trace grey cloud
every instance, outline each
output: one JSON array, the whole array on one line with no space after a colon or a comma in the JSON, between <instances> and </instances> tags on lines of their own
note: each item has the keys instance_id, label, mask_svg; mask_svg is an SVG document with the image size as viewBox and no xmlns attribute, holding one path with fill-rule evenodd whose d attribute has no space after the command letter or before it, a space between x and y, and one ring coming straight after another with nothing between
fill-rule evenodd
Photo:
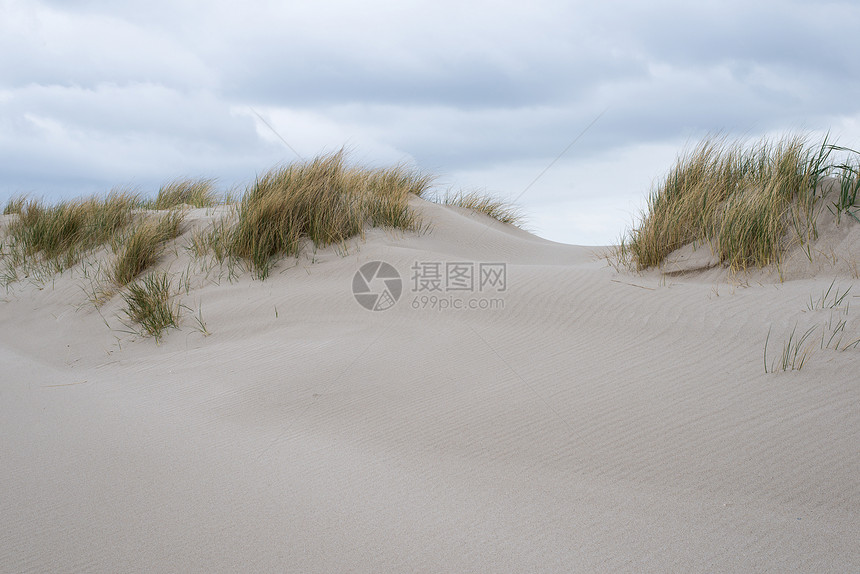
<instances>
[{"instance_id":1,"label":"grey cloud","mask_svg":"<svg viewBox=\"0 0 860 574\"><path fill-rule=\"evenodd\" d=\"M0 49L17 57L0 60L0 195L21 189L104 188L129 182L151 186L177 174L219 177L225 185L246 181L291 153L249 111L257 108L304 153L358 143L385 157L410 158L430 172L489 173L499 166L528 165L529 173L552 160L605 108L606 112L565 158L575 162L604 161L618 150L693 139L718 130L746 136L781 130L825 129L845 118L860 118L860 71L852 32L860 26L860 8L846 2L738 1L681 4L669 1L600 3L539 1L529 3L421 1L393 4L385 1L251 2L184 0L33 2L6 0L0 20Z\"/></svg>"},{"instance_id":2,"label":"grey cloud","mask_svg":"<svg viewBox=\"0 0 860 574\"><path fill-rule=\"evenodd\" d=\"M7 193L31 191L65 195L83 191L88 193L129 183L152 187L166 178L181 175L222 177L227 185L253 176L253 170L267 167L262 161L273 162L279 157L272 145L259 139L252 118L231 111L229 106L204 92L185 93L158 86L129 85L124 87L105 85L94 89L32 86L19 90L5 91L0 99L0 170L4 175L0 188Z\"/></svg>"},{"instance_id":3,"label":"grey cloud","mask_svg":"<svg viewBox=\"0 0 860 574\"><path fill-rule=\"evenodd\" d=\"M322 54L310 59L274 49L245 55L254 66L232 66L224 81L225 91L233 97L287 106L325 106L348 103L433 105L454 106L470 109L548 105L575 100L600 83L626 77L643 77L647 70L641 61L606 57L596 53L592 58L575 57L571 46L570 53L535 54L514 64L483 59L477 54L442 53L414 61L375 59L346 50L342 53Z\"/></svg>"},{"instance_id":4,"label":"grey cloud","mask_svg":"<svg viewBox=\"0 0 860 574\"><path fill-rule=\"evenodd\" d=\"M649 59L684 66L697 67L724 64L775 67L784 72L800 70L824 75L856 72L860 67L853 48L854 40L849 30L860 21L860 7L850 2L770 1L758 2L736 1L713 3L631 3L629 12L617 22L628 47L647 55Z\"/></svg>"}]
</instances>

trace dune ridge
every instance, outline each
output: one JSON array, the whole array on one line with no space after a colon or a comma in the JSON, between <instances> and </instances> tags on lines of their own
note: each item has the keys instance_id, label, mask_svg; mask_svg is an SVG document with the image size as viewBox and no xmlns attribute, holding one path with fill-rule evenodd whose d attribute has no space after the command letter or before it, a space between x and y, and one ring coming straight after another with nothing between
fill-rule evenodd
<instances>
[{"instance_id":1,"label":"dune ridge","mask_svg":"<svg viewBox=\"0 0 860 574\"><path fill-rule=\"evenodd\" d=\"M363 240L313 250L277 263L263 282L244 272L232 277L216 268L191 276L191 288L178 297L191 310L159 342L124 330L119 299L92 306L80 270L70 269L43 285L26 281L13 284L0 302L2 377L0 388L0 516L0 571L501 571L851 571L860 568L856 538L860 509L860 392L856 373L860 349L823 348L822 334L833 317L846 321L846 337L860 338L860 322L851 303L860 295L849 257L860 247L859 226L848 219L821 222L816 249L823 254L811 262L791 251L777 268L738 273L716 264L669 275L657 269L635 273L608 263L602 249L555 244L473 212L413 197L409 201L430 226L420 233L369 228ZM496 299L502 308L447 310L424 308L411 282L415 263L505 263L505 291L441 293L453 300ZM386 311L369 311L357 303L350 288L360 266L375 260L393 265L403 280L402 298ZM803 369L765 372L764 344L769 332L773 360L794 326L820 329ZM177 243L188 242L194 228L217 220L212 207L188 211ZM193 261L183 249L169 250L158 266L180 274ZM833 283L849 296L837 307L809 308ZM199 311L209 335L198 329L193 316Z\"/></svg>"}]
</instances>

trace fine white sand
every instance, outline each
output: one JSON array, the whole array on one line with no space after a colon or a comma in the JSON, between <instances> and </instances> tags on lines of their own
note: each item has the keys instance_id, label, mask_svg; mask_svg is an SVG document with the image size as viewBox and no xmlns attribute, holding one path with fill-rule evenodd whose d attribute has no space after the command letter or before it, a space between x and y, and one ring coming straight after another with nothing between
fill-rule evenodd
<instances>
[{"instance_id":1,"label":"fine white sand","mask_svg":"<svg viewBox=\"0 0 860 574\"><path fill-rule=\"evenodd\" d=\"M187 308L181 329L168 332L160 343L125 332L119 295L97 309L86 298L94 269L76 268L41 285L24 279L0 296L0 572L268 572L859 571L860 550L860 349L821 348L839 321L846 321L843 344L860 338L860 288L853 254L860 254L860 224L823 222L814 264L794 253L782 269L734 276L711 263L706 247L677 253L666 267L670 274L618 272L590 248L554 244L472 213L415 200L433 229L421 235L373 230L346 250L328 248L283 261L265 282L217 269L194 275L179 297ZM507 290L441 293L448 305L495 300L496 309L432 310L412 282L414 263L506 264ZM371 312L359 306L351 292L353 277L361 264L388 261L403 276L403 296L390 310ZM765 339L768 369L778 362L793 327L800 333L816 325L803 369L765 373ZM161 264L178 275L188 270L187 232ZM831 284L841 292L853 287L838 309L813 309ZM195 210L186 228L214 221L212 211ZM204 337L193 317L199 312L211 334Z\"/></svg>"}]
</instances>

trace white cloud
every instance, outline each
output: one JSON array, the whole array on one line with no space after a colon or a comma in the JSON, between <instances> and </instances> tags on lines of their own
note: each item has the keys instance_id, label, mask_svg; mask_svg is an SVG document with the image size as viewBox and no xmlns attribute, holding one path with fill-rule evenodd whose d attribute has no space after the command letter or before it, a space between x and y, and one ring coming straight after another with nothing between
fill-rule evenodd
<instances>
[{"instance_id":1,"label":"white cloud","mask_svg":"<svg viewBox=\"0 0 860 574\"><path fill-rule=\"evenodd\" d=\"M127 183L153 186L167 178L179 175L212 175L244 179L253 176L250 166L264 159L272 162L278 156L271 147L257 137L252 120L230 114L229 106L205 92L182 92L157 85L137 85L119 86L106 84L90 88L33 85L15 90L6 90L0 105L0 172L4 173L3 190L8 194L24 191L54 193L96 192Z\"/></svg>"}]
</instances>

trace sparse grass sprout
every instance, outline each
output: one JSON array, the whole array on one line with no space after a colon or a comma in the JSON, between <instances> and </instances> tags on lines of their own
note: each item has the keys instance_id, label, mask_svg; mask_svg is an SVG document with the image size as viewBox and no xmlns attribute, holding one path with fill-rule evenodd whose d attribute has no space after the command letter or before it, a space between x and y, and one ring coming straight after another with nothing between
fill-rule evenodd
<instances>
[{"instance_id":1,"label":"sparse grass sprout","mask_svg":"<svg viewBox=\"0 0 860 574\"><path fill-rule=\"evenodd\" d=\"M122 295L126 305L126 314L130 320L140 326L143 334L154 337L159 340L165 330L171 327L178 327L180 317L179 306L171 302L172 298L170 280L166 272L150 273L142 279L129 285L127 292Z\"/></svg>"},{"instance_id":2,"label":"sparse grass sprout","mask_svg":"<svg viewBox=\"0 0 860 574\"><path fill-rule=\"evenodd\" d=\"M480 190L472 190L446 194L441 200L442 204L456 206L484 214L503 223L521 227L526 219L518 207L502 200L495 198Z\"/></svg>"}]
</instances>

